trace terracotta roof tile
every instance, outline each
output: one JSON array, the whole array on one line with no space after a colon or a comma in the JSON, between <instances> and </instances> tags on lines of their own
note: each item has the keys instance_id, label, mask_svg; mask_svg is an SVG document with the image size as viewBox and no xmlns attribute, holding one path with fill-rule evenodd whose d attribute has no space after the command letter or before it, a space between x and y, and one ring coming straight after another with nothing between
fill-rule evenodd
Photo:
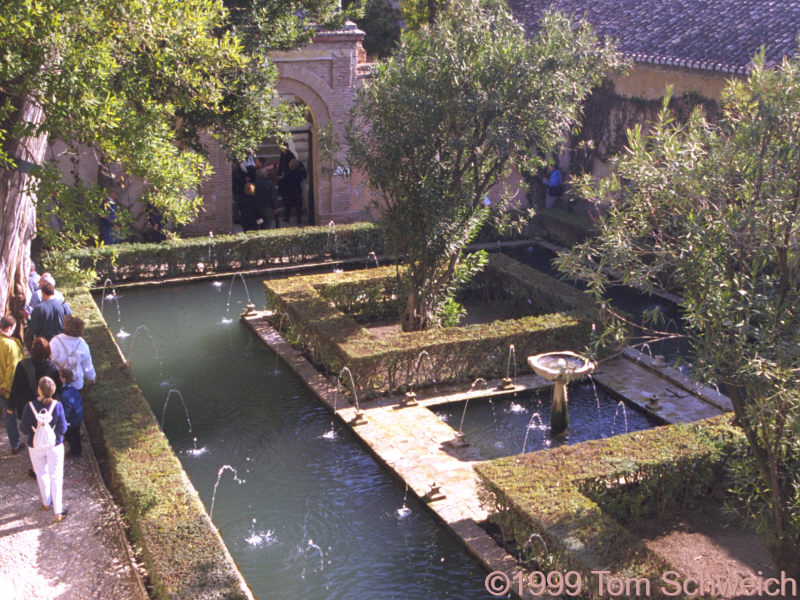
<instances>
[{"instance_id":1,"label":"terracotta roof tile","mask_svg":"<svg viewBox=\"0 0 800 600\"><path fill-rule=\"evenodd\" d=\"M610 37L618 40L620 50L635 61L733 73L743 73L748 70L751 59L764 44L768 64L775 64L785 56L793 55L798 47L797 37L800 32L800 0L507 0L510 7L529 32L536 31L540 18L549 7L575 17L586 16L601 37Z\"/></svg>"}]
</instances>

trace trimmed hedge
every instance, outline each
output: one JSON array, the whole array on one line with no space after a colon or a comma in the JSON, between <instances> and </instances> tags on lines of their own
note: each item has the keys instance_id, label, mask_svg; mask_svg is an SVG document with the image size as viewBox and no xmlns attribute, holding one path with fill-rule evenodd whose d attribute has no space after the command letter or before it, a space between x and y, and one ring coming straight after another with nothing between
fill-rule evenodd
<instances>
[{"instance_id":1,"label":"trimmed hedge","mask_svg":"<svg viewBox=\"0 0 800 600\"><path fill-rule=\"evenodd\" d=\"M647 548L643 542L625 529L625 523L653 515L669 515L691 505L692 501L706 496L722 476L725 457L743 442L741 432L730 425L728 415L688 424L672 425L488 462L475 466L483 487L483 500L497 511L490 518L502 531L504 538L525 542L533 534L540 534L549 548L549 557L534 543L528 549L546 570L577 571L581 573L587 597L598 597L598 580L590 571L607 570L615 577L650 579L651 593L646 597L661 598L661 574L673 568Z\"/></svg>"},{"instance_id":2,"label":"trimmed hedge","mask_svg":"<svg viewBox=\"0 0 800 600\"><path fill-rule=\"evenodd\" d=\"M529 312L536 313L537 301L550 312L490 323L395 334L377 338L354 319L397 313L395 293L397 277L396 267L384 267L354 272L301 276L264 281L267 304L275 310L274 323L279 326L286 325L285 335L308 354L313 362L332 374L338 374L344 366L350 367L361 396L402 390L413 384L420 385L433 382L431 375L435 373L439 382L505 375L508 344L514 344L518 351L531 354L559 348L582 348L589 338L593 306L572 288L501 255L492 255L487 270L496 272L492 279L525 290ZM414 372L420 353L424 350L429 353L431 367L418 374ZM569 310L552 313L553 305L563 301Z\"/></svg>"},{"instance_id":3,"label":"trimmed hedge","mask_svg":"<svg viewBox=\"0 0 800 600\"><path fill-rule=\"evenodd\" d=\"M557 209L538 208L529 226L528 233L534 235L538 235L558 245L569 248L594 234L595 228L586 216Z\"/></svg>"},{"instance_id":4,"label":"trimmed hedge","mask_svg":"<svg viewBox=\"0 0 800 600\"><path fill-rule=\"evenodd\" d=\"M119 282L190 276L210 272L229 272L250 270L283 264L296 264L330 258L337 259L365 257L371 252L383 255L384 247L380 229L372 223L357 223L345 225L271 229L231 235L169 240L159 244L128 243L74 250L66 255L68 259L76 259L82 268L96 270L101 281L107 278Z\"/></svg>"},{"instance_id":5,"label":"trimmed hedge","mask_svg":"<svg viewBox=\"0 0 800 600\"><path fill-rule=\"evenodd\" d=\"M100 460L106 481L122 511L134 541L142 550L142 557L149 574L153 597L165 600L253 600L251 595L203 505L161 430L147 402L124 361L89 292L81 289L70 294L69 300L74 313L86 321L85 339L91 348L98 382L84 391L85 422L95 451Z\"/></svg>"}]
</instances>

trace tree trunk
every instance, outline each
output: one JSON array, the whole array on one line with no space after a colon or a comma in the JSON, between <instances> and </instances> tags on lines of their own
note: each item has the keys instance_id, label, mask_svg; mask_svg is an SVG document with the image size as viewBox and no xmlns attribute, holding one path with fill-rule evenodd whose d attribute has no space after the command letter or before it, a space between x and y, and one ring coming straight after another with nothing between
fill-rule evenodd
<instances>
[{"instance_id":1,"label":"tree trunk","mask_svg":"<svg viewBox=\"0 0 800 600\"><path fill-rule=\"evenodd\" d=\"M774 458L770 450L759 442L755 424L748 417L746 412L744 395L736 385L728 385L728 394L741 427L747 439L757 465L769 487L773 520L773 530L776 540L774 556L779 567L786 569L798 569L798 559L790 559L790 554L784 554L785 547L794 548L793 541L785 540L785 526L788 516L787 506L788 499L782 486Z\"/></svg>"},{"instance_id":2,"label":"tree trunk","mask_svg":"<svg viewBox=\"0 0 800 600\"><path fill-rule=\"evenodd\" d=\"M424 307L424 295L415 290L412 284L412 289L409 290L406 302L401 319L401 327L403 331L419 331L428 327L428 317L427 312Z\"/></svg>"},{"instance_id":3,"label":"tree trunk","mask_svg":"<svg viewBox=\"0 0 800 600\"><path fill-rule=\"evenodd\" d=\"M8 133L9 137L5 145L7 154L16 162L16 168L0 170L0 196L2 203L0 214L0 305L4 314L10 311L15 317L19 317L19 312L25 304L30 262L30 246L36 230L35 196L27 189L34 181L28 172L31 166L41 164L47 147L47 134L41 134L36 137L26 137L18 140L13 138L14 126L3 127ZM44 113L41 107L27 97L20 102L16 115L9 120L9 125L20 122L29 124L35 128L43 122Z\"/></svg>"}]
</instances>

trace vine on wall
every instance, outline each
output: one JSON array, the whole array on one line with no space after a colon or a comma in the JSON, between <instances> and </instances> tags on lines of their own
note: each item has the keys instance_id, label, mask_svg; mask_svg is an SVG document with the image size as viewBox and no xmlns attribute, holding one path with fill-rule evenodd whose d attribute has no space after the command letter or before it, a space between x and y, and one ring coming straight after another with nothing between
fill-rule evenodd
<instances>
[{"instance_id":1,"label":"vine on wall","mask_svg":"<svg viewBox=\"0 0 800 600\"><path fill-rule=\"evenodd\" d=\"M621 96L615 92L613 81L606 80L603 85L593 91L584 104L584 117L580 130L571 136L569 142L572 154L570 161L570 171L573 175L592 172L595 160L606 162L623 149L627 142L627 131L638 124L645 124L655 120L662 106L662 99L647 100L642 98ZM695 92L687 92L680 96L672 98L669 105L676 119L680 122L687 121L692 111L700 104L710 121L716 121L720 114L719 102Z\"/></svg>"}]
</instances>

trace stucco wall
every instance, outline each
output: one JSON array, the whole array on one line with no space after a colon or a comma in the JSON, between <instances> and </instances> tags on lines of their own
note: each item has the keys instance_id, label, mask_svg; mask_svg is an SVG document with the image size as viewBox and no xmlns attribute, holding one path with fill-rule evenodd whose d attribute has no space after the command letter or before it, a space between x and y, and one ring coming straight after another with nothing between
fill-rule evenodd
<instances>
[{"instance_id":1,"label":"stucco wall","mask_svg":"<svg viewBox=\"0 0 800 600\"><path fill-rule=\"evenodd\" d=\"M616 91L619 95L631 98L636 97L650 100L663 98L667 85L674 85L673 96L677 97L690 92L697 93L707 98L719 100L722 92L730 76L715 72L697 71L672 67L663 67L647 64L636 64L625 76L612 78Z\"/></svg>"}]
</instances>

